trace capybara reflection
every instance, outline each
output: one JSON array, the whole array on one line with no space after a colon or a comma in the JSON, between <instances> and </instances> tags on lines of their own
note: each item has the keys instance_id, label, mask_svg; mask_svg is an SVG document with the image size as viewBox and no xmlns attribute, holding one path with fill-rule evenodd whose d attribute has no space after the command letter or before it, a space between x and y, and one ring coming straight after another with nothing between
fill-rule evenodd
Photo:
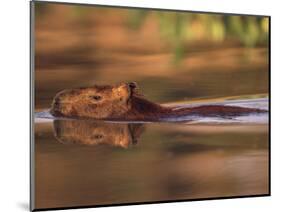
<instances>
[{"instance_id":1,"label":"capybara reflection","mask_svg":"<svg viewBox=\"0 0 281 212\"><path fill-rule=\"evenodd\" d=\"M137 84L133 82L129 83L123 83L112 86L107 85L105 86L98 85L91 87L65 90L58 93L53 100L51 110L51 114L56 117L88 118L110 120L124 120L149 121L162 120L167 118L192 115L206 116L225 117L242 115L252 113L262 113L267 111L259 109L234 106L216 105L207 105L201 106L180 108L174 107L169 107L154 103L144 98L139 92Z\"/></svg>"},{"instance_id":2,"label":"capybara reflection","mask_svg":"<svg viewBox=\"0 0 281 212\"><path fill-rule=\"evenodd\" d=\"M58 141L62 143L67 144L71 143L73 144L94 145L103 144L125 148L129 147L132 144L136 144L144 128L142 124L137 124L115 123L96 122L89 120L54 120L54 134Z\"/></svg>"}]
</instances>

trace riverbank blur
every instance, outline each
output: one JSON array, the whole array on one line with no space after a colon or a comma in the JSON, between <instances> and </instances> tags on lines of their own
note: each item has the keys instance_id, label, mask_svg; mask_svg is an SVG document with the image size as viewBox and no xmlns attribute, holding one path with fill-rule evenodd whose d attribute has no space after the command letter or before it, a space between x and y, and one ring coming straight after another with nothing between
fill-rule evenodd
<instances>
[{"instance_id":1,"label":"riverbank blur","mask_svg":"<svg viewBox=\"0 0 281 212\"><path fill-rule=\"evenodd\" d=\"M222 25L223 16L203 15L193 16L188 13L181 13L181 31L180 35L185 36L180 45L184 50L176 64L174 60L177 56L174 47L174 40L178 40L175 27L178 20L174 13L165 13L164 17L159 17L159 11L148 12L142 16L138 10L108 8L84 7L69 5L54 4L42 5L39 2L36 6L35 27L35 104L36 109L48 108L54 95L59 91L66 88L89 86L96 84L110 84L128 81L136 81L146 96L153 101L164 103L173 101L190 100L201 98L211 98L246 95L261 94L268 93L268 46L265 39L252 45L245 45L238 34L227 33L227 25ZM245 36L251 37L250 29L260 23L266 28L267 18L254 20L254 25L249 22L247 18L236 17L238 22L233 22L232 27L240 24L244 32ZM219 39L215 39L215 31L224 28L224 36ZM175 34L161 30L164 23L165 28L174 30ZM207 27L215 25L211 29ZM192 37L190 31L194 32Z\"/></svg>"}]
</instances>

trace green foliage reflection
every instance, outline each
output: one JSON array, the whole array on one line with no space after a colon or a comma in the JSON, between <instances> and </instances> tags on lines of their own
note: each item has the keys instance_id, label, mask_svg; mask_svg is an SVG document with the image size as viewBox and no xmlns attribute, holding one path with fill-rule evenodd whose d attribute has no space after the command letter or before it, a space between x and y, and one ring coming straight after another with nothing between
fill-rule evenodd
<instances>
[{"instance_id":1,"label":"green foliage reflection","mask_svg":"<svg viewBox=\"0 0 281 212\"><path fill-rule=\"evenodd\" d=\"M236 42L245 47L255 47L259 45L266 45L268 40L268 18L264 17L244 16L226 15L204 14L189 13L154 11L134 10L129 13L130 26L134 29L140 28L148 16L155 16L158 22L158 26L162 37L167 42L174 48L175 62L177 62L184 56L184 52L188 51L188 44L197 41L218 42L231 41Z\"/></svg>"}]
</instances>

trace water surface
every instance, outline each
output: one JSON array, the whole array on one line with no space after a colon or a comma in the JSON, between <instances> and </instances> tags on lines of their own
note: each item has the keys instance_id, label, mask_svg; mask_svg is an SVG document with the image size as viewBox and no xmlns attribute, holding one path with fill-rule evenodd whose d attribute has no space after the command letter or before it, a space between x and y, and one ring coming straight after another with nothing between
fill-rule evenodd
<instances>
[{"instance_id":1,"label":"water surface","mask_svg":"<svg viewBox=\"0 0 281 212\"><path fill-rule=\"evenodd\" d=\"M67 207L76 206L155 201L175 200L264 194L268 193L268 125L264 123L230 123L221 124L199 123L195 124L189 123L171 123L167 122L153 123L130 123L106 122L90 120L60 119L55 120L49 119L39 119L35 125L35 160L36 208L55 207Z\"/></svg>"}]
</instances>

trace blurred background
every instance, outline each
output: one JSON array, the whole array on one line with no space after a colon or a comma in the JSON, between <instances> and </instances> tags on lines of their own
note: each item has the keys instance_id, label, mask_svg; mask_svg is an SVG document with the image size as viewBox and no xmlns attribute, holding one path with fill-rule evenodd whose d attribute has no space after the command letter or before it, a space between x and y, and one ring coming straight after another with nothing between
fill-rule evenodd
<instances>
[{"instance_id":1,"label":"blurred background","mask_svg":"<svg viewBox=\"0 0 281 212\"><path fill-rule=\"evenodd\" d=\"M89 86L96 84L110 84L127 81L137 81L147 98L161 103L177 101L249 95L266 95L268 91L268 18L264 17L208 14L201 14L186 12L179 12L121 8L99 7L89 7L77 5L49 4L39 2L35 3L35 99L36 109L48 108L55 93L66 88Z\"/></svg>"}]
</instances>

